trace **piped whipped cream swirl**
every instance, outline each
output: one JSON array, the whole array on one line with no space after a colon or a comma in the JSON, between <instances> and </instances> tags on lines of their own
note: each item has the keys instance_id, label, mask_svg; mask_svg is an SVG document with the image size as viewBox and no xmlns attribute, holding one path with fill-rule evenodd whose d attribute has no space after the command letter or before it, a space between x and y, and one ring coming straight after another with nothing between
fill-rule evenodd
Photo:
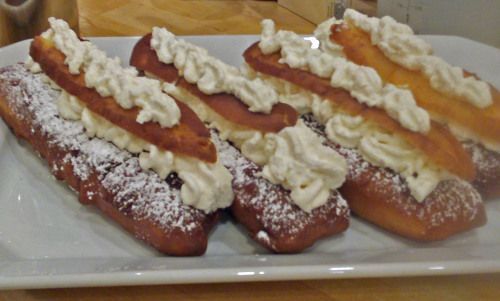
<instances>
[{"instance_id":1,"label":"piped whipped cream swirl","mask_svg":"<svg viewBox=\"0 0 500 301\"><path fill-rule=\"evenodd\" d=\"M153 170L164 180L172 171L177 173L184 183L181 188L181 198L184 204L192 206L208 213L229 206L233 200L232 177L228 170L219 162L213 164L204 162L195 158L177 155L173 153L159 148L115 125L86 108L83 103L63 90L59 96L57 105L60 115L65 119L81 121L86 130L86 134L91 137L97 137L113 143L120 148L139 155L140 166L145 170L149 169Z\"/></svg>"},{"instance_id":2,"label":"piped whipped cream swirl","mask_svg":"<svg viewBox=\"0 0 500 301\"><path fill-rule=\"evenodd\" d=\"M180 117L180 111L174 100L163 92L160 82L144 77L139 77L135 68L126 68L122 67L118 58L108 58L104 52L98 49L91 43L87 41L81 41L65 21L49 17L50 28L42 34L42 37L53 42L56 48L65 55L65 63L68 67L71 74L78 74L85 71L85 85L90 88L94 88L102 97L112 96L122 108L129 109L135 106L141 108L137 118L137 123L143 123L151 121L157 122L163 127L171 127L179 123Z\"/></svg>"},{"instance_id":3,"label":"piped whipped cream swirl","mask_svg":"<svg viewBox=\"0 0 500 301\"><path fill-rule=\"evenodd\" d=\"M349 8L344 15L344 19L351 23L362 30L370 34L372 44L376 45L390 60L398 64L411 70L420 71L428 78L432 87L442 93L462 99L479 108L484 108L492 104L493 101L490 88L488 84L471 76L468 77L464 76L464 71L458 67L452 66L440 58L432 55L433 51L431 45L415 35L410 27L404 24L399 23L392 18L388 16L381 18L369 17Z\"/></svg>"},{"instance_id":4,"label":"piped whipped cream swirl","mask_svg":"<svg viewBox=\"0 0 500 301\"><path fill-rule=\"evenodd\" d=\"M263 77L270 82L280 95L280 100L302 109L304 113L312 113L317 120L325 126L325 131L329 140L344 147L356 149L365 160L378 167L389 168L401 175L405 180L412 196L419 202L423 201L442 180L453 178L452 175L434 164L421 152L413 148L401 138L391 134L360 116L353 116L343 112L328 99L323 99L319 96L282 79L272 77L249 70L250 75ZM302 102L297 102L295 98L300 98Z\"/></svg>"},{"instance_id":5,"label":"piped whipped cream swirl","mask_svg":"<svg viewBox=\"0 0 500 301\"><path fill-rule=\"evenodd\" d=\"M169 93L188 104L203 121L210 123L211 127L216 128L219 132L221 139L230 141L240 149L243 155L263 168L261 175L272 183L280 185L291 191L291 199L303 210L308 212L326 203L332 190L338 188L344 182L347 171L347 165L343 157L327 146L323 145L324 141L300 120L295 126L285 128L277 133L264 133L244 127L237 126L226 120L185 89L169 84L164 85Z\"/></svg>"},{"instance_id":6,"label":"piped whipped cream swirl","mask_svg":"<svg viewBox=\"0 0 500 301\"><path fill-rule=\"evenodd\" d=\"M275 134L266 134L262 145L268 157L267 163L263 167L262 175L273 183L282 185L286 188L291 190L291 196L295 203L305 211L309 212L313 209L324 204L328 198L331 190L339 187L344 182L347 171L347 166L343 158L332 149L323 145L323 140L309 129L300 119L295 126L286 128Z\"/></svg>"},{"instance_id":7,"label":"piped whipped cream swirl","mask_svg":"<svg viewBox=\"0 0 500 301\"><path fill-rule=\"evenodd\" d=\"M251 80L241 75L238 69L223 62L209 55L206 49L196 46L181 39L177 39L174 34L163 28L154 27L152 33L151 46L155 51L160 61L167 64L174 64L181 74L189 83L196 84L201 91L206 94L213 94L225 92L233 94L243 101L248 106L250 111L257 112L269 113L274 105L278 102L278 97L274 90L265 84L262 80L258 79Z\"/></svg>"},{"instance_id":8,"label":"piped whipped cream swirl","mask_svg":"<svg viewBox=\"0 0 500 301\"><path fill-rule=\"evenodd\" d=\"M345 55L343 51L343 47L340 45L334 42L330 39L331 31L331 27L335 24L342 24L343 20L337 20L334 18L330 18L319 24L314 31L314 35L321 43L320 45L323 50L331 54L335 54L337 56L344 57Z\"/></svg>"},{"instance_id":9,"label":"piped whipped cream swirl","mask_svg":"<svg viewBox=\"0 0 500 301\"><path fill-rule=\"evenodd\" d=\"M326 123L325 128L328 138L332 141L349 148L356 148L364 159L376 166L389 168L400 174L406 181L412 195L418 202L422 202L436 187L443 179L451 178L452 176L444 170L431 163L424 155L406 143L401 139L367 122L360 116L353 116L339 112L336 112Z\"/></svg>"},{"instance_id":10,"label":"piped whipped cream swirl","mask_svg":"<svg viewBox=\"0 0 500 301\"><path fill-rule=\"evenodd\" d=\"M280 51L281 55L280 62L288 65L292 68L297 68L310 71L314 74L323 78L329 78L331 86L345 89L360 102L372 107L377 107L385 110L387 114L397 121L404 127L414 132L427 133L430 128L430 119L428 113L417 105L412 93L408 90L399 88L390 84L385 84L374 69L358 65L348 61L343 57L338 55L339 51L335 48L332 53L327 50L312 49L310 43L293 32L280 30L276 33L274 22L270 20L263 20L261 39L259 46L264 54L269 54ZM322 32L318 29L317 33Z\"/></svg>"}]
</instances>

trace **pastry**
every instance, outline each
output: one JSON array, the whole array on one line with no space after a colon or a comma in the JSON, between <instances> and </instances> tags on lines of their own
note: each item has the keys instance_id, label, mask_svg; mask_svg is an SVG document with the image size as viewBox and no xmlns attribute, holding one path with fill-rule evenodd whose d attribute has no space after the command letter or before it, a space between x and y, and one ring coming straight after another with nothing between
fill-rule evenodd
<instances>
[{"instance_id":1,"label":"pastry","mask_svg":"<svg viewBox=\"0 0 500 301\"><path fill-rule=\"evenodd\" d=\"M247 73L251 76L260 78L273 85L280 95L279 100L294 106L306 118L308 125L330 140L331 146L348 160L349 170L346 181L340 189L354 213L371 222L390 231L412 239L428 241L444 239L452 235L485 224L486 218L480 195L465 180L475 180L475 169L469 154L446 128L431 120L427 111L418 106L410 91L388 84L384 84L373 69L355 64L338 55L337 49L312 49L310 43L292 32L275 30L273 21L265 20L260 42L253 44L244 53Z\"/></svg>"},{"instance_id":2,"label":"pastry","mask_svg":"<svg viewBox=\"0 0 500 301\"><path fill-rule=\"evenodd\" d=\"M342 157L331 149L323 145L324 141L297 118L297 112L290 106L279 102L275 91L261 80L250 80L241 74L239 70L209 56L206 50L179 39L165 29L154 28L152 34L145 35L134 47L130 63L147 75L164 81L166 91L191 107L201 119L218 132L214 139L227 140L239 150L232 153L240 159L225 160L227 152L221 152L221 160L233 175L233 189L235 198L230 208L235 219L246 227L251 237L270 250L280 253L298 252L310 246L318 239L344 231L348 225L348 210L345 202L336 189L343 182L347 168Z\"/></svg>"},{"instance_id":3,"label":"pastry","mask_svg":"<svg viewBox=\"0 0 500 301\"><path fill-rule=\"evenodd\" d=\"M40 74L33 74L20 64L0 68L0 114L16 135L30 143L35 151L46 160L52 172L57 179L65 181L70 187L78 193L80 202L94 205L138 238L147 242L160 251L170 255L202 255L206 248L209 231L216 223L219 213L206 214L202 211L192 207L184 205L180 199L180 187L181 181L174 173L165 181L160 179L156 173L141 169L138 158L101 139L88 137L82 125L78 122L66 120L59 116L56 102L60 92L52 90L48 84L44 83Z\"/></svg>"},{"instance_id":4,"label":"pastry","mask_svg":"<svg viewBox=\"0 0 500 301\"><path fill-rule=\"evenodd\" d=\"M500 195L499 179L500 175L500 93L495 87L481 80L475 75L449 64L433 54L432 46L413 34L412 29L406 25L398 23L390 17L379 18L371 18L352 10L347 10L342 21L329 20L323 26L323 42L337 48L340 53L357 64L368 66L376 70L383 81L400 86L407 86L412 92L418 105L428 111L432 119L447 126L456 137L465 144L476 144L473 158L478 175L473 184L486 198L493 198ZM479 152L485 156L477 156Z\"/></svg>"},{"instance_id":5,"label":"pastry","mask_svg":"<svg viewBox=\"0 0 500 301\"><path fill-rule=\"evenodd\" d=\"M135 236L168 255L200 255L205 252L209 232L216 222L219 209L229 206L233 198L231 184L232 176L217 158L216 148L210 138L210 133L190 109L162 92L160 82L140 77L133 68L123 68L117 59L111 59L89 42L80 40L64 21L49 18L50 29L32 41L30 51L31 59L27 66L15 65L1 69L1 115L17 136L27 140L39 154L47 160L56 178L63 180L78 193L81 203L93 204Z\"/></svg>"}]
</instances>

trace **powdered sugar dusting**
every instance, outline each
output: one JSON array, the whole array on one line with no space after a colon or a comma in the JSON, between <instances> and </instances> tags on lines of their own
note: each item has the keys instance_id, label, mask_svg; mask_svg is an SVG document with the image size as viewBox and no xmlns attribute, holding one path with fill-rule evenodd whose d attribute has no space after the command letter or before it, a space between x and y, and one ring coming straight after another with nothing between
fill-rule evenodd
<instances>
[{"instance_id":1,"label":"powdered sugar dusting","mask_svg":"<svg viewBox=\"0 0 500 301\"><path fill-rule=\"evenodd\" d=\"M349 210L345 201L338 192L334 191L326 204L315 209L310 213L305 212L295 205L290 196L290 193L279 185L275 185L259 175L261 168L257 165L244 157L237 149L227 142L221 140L215 131L212 129L212 139L219 152L219 157L222 163L226 166L233 176L233 184L235 196L235 202L240 202L245 208L252 208L259 213L258 218L268 233L272 236L292 237L299 234L302 234L305 228L315 223L315 219L333 220L337 217L347 217L349 214ZM332 212L335 212L336 216L332 216Z\"/></svg>"},{"instance_id":2,"label":"powdered sugar dusting","mask_svg":"<svg viewBox=\"0 0 500 301\"><path fill-rule=\"evenodd\" d=\"M139 220L145 218L150 219L166 231L179 230L183 232L189 232L203 227L205 214L201 211L182 203L180 197L180 187L182 183L174 173L165 181L161 180L154 172L146 172L141 169L137 158L107 142L99 139L90 139L85 135L83 126L78 122L65 120L59 116L56 103L59 92L51 89L49 85L42 81L42 75L32 74L20 64L0 69L0 84L11 107L19 119L24 120L32 125L31 130L32 134L39 131L47 141L49 145L55 145L66 153L59 166L52 166L55 171L59 170L64 163L71 163L75 175L82 181L87 180L94 172L112 199L112 204L121 212ZM87 192L87 197L92 198L95 192Z\"/></svg>"},{"instance_id":3,"label":"powdered sugar dusting","mask_svg":"<svg viewBox=\"0 0 500 301\"><path fill-rule=\"evenodd\" d=\"M40 75L33 75L20 64L16 64L2 69L0 76L5 91L13 96L8 98L11 101L16 101L15 105L11 106L19 119L23 120L27 117L24 112L26 109L29 112L33 125L38 127L41 132L49 137L50 143L66 150L77 150L77 147L84 141L88 140L85 135L83 128L80 124L67 122L58 117L58 112L56 106L55 99L59 95L59 91L50 89L48 85L43 82ZM31 132L36 130L32 127Z\"/></svg>"},{"instance_id":4,"label":"powdered sugar dusting","mask_svg":"<svg viewBox=\"0 0 500 301\"><path fill-rule=\"evenodd\" d=\"M472 155L472 159L477 171L477 176L473 184L479 187L486 186L490 186L494 180L496 185L500 185L498 182L500 179L500 154L493 152L488 150L482 146L476 143L470 142L464 142L463 145L466 150Z\"/></svg>"},{"instance_id":5,"label":"powdered sugar dusting","mask_svg":"<svg viewBox=\"0 0 500 301\"><path fill-rule=\"evenodd\" d=\"M483 202L478 192L468 183L459 179L448 180L440 182L434 191L428 195L422 203L418 203L410 194L408 186L403 178L389 169L385 169L377 167L365 161L359 153L354 149L347 148L340 146L328 141L341 155L345 157L348 163L349 169L346 182L351 182L370 190L375 194L380 193L387 197L386 203L392 204L401 209L409 216L416 216L420 219L426 221L430 226L435 227L442 225L450 221L465 220L471 221L475 219L478 213L479 204ZM320 135L325 136L324 127L309 114L302 117L306 124ZM371 172L370 179L366 176ZM370 186L369 183L376 183Z\"/></svg>"}]
</instances>

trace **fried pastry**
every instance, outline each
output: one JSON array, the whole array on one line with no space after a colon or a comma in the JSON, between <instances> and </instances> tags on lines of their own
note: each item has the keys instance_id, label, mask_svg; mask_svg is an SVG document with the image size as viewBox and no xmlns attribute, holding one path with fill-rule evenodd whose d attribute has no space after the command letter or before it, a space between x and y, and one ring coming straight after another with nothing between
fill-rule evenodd
<instances>
[{"instance_id":1,"label":"fried pastry","mask_svg":"<svg viewBox=\"0 0 500 301\"><path fill-rule=\"evenodd\" d=\"M494 152L487 149L483 146L477 143L470 141L464 141L463 144L466 150L471 154L477 173L476 179L472 182L473 185L480 193L485 200L489 200L497 198L500 196L500 153Z\"/></svg>"},{"instance_id":2,"label":"fried pastry","mask_svg":"<svg viewBox=\"0 0 500 301\"><path fill-rule=\"evenodd\" d=\"M275 91L259 80L252 81L241 75L239 70L209 56L206 50L178 39L164 29L154 28L153 33L145 36L134 47L130 63L149 76L164 80L166 91L191 107L203 121L207 122L217 133L213 140L227 140L239 150L221 151L221 160L233 175L233 189L235 196L231 211L236 220L245 226L253 239L274 252L283 253L298 252L310 246L318 239L342 232L347 228L349 211L345 202L336 189L342 182L346 166L344 161L338 154L324 146L322 140L297 119L297 113L291 106L278 102Z\"/></svg>"},{"instance_id":3,"label":"fried pastry","mask_svg":"<svg viewBox=\"0 0 500 301\"><path fill-rule=\"evenodd\" d=\"M342 21L329 20L324 25L324 44L337 45L337 50L357 64L368 66L376 70L383 81L410 89L419 105L428 111L434 120L447 126L456 137L465 144L475 143L480 151L488 157L500 157L500 93L495 87L481 80L475 75L449 64L432 53L432 46L413 34L411 27L398 23L390 17L379 18L371 18L352 10L347 10ZM499 173L493 174L493 168L484 169L485 162L475 162L479 180L472 183L487 198L500 196Z\"/></svg>"},{"instance_id":4,"label":"fried pastry","mask_svg":"<svg viewBox=\"0 0 500 301\"><path fill-rule=\"evenodd\" d=\"M423 202L416 202L404 180L400 175L389 169L378 167L366 161L356 149L349 148L330 142L332 147L338 150L347 159L349 170L346 182L339 190L346 199L352 211L364 219L393 233L419 241L433 241L445 239L454 234L484 225L487 220L481 197L475 189L466 181L455 179L441 181L433 191L427 196ZM311 114L307 114L302 117L310 127L316 130L318 134L325 135L325 128Z\"/></svg>"},{"instance_id":5,"label":"fried pastry","mask_svg":"<svg viewBox=\"0 0 500 301\"><path fill-rule=\"evenodd\" d=\"M244 54L247 71L250 76L261 78L273 85L280 95L280 100L293 106L307 117L307 123L330 141L330 145L346 158L349 164L349 172L345 183L340 189L355 214L383 228L409 238L425 241L444 239L452 235L484 224L486 220L483 204L477 192L463 180L475 179L475 171L470 155L446 128L430 120L428 113L417 105L410 91L383 83L373 69L360 66L348 61L334 51L312 49L310 44L292 32L275 31L273 22L265 19L260 42L249 47Z\"/></svg>"},{"instance_id":6,"label":"fried pastry","mask_svg":"<svg viewBox=\"0 0 500 301\"><path fill-rule=\"evenodd\" d=\"M262 171L261 167L244 156L239 150L229 143L222 140L216 130L213 130L213 139L218 146L220 160L230 171L233 176L233 188L235 195L234 203L230 208L232 214L249 232L250 237L268 249L278 253L294 253L299 252L311 246L319 239L328 237L346 230L349 224L349 210L343 198L337 191L333 191L324 205L320 206L308 213L294 204L289 192L280 185L276 185L259 175Z\"/></svg>"},{"instance_id":7,"label":"fried pastry","mask_svg":"<svg viewBox=\"0 0 500 301\"><path fill-rule=\"evenodd\" d=\"M141 170L138 158L101 139L88 137L81 123L64 119L59 114L56 101L60 92L52 89L43 80L41 74L33 74L20 64L0 68L0 115L16 136L27 141L39 155L45 159L55 177L66 182L70 187L78 193L80 202L84 204L93 204L137 238L146 242L165 254L174 255L200 255L205 252L209 231L216 223L219 213L206 214L200 210L182 203L180 193L181 180L173 173L164 181L154 172Z\"/></svg>"},{"instance_id":8,"label":"fried pastry","mask_svg":"<svg viewBox=\"0 0 500 301\"><path fill-rule=\"evenodd\" d=\"M92 203L134 235L166 253L173 255L201 255L206 249L208 232L213 225L219 209L229 206L233 198L231 185L232 177L228 170L218 161L215 145L211 141L209 132L195 114L186 106L162 92L161 85L158 81L137 76L137 71L132 68L122 68L118 59L111 59L89 42L80 40L64 21L49 18L50 28L32 42L27 66L32 73L39 73L37 80L44 79L47 83L46 87L35 86L28 94L40 101L35 106L21 98L24 90L13 96L7 94L3 107L3 117L19 136L28 140L41 155L45 157L54 168L54 174L79 192L82 203ZM47 86L58 92L56 101L52 98L38 99L36 88L47 90ZM5 84L6 91L15 90L15 82L24 80L21 76ZM72 145L57 144L58 139L69 140L74 136L75 141ZM60 127L74 129L79 131L66 133ZM23 122L27 124L30 132L26 132ZM45 115L53 119L43 121ZM18 109L25 114L14 114ZM33 77L26 77L31 83Z\"/></svg>"}]
</instances>

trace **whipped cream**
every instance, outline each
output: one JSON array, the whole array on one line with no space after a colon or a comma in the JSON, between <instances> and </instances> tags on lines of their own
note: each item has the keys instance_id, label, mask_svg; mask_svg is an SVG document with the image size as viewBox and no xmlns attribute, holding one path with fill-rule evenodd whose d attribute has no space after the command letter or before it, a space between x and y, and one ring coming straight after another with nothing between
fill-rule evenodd
<instances>
[{"instance_id":1,"label":"whipped cream","mask_svg":"<svg viewBox=\"0 0 500 301\"><path fill-rule=\"evenodd\" d=\"M438 91L450 96L459 98L479 108L489 107L493 102L490 88L488 84L471 76L465 77L462 68L452 66L442 59L432 55L433 51L431 45L414 35L413 31L409 26L397 22L391 17L387 16L380 19L373 17L369 17L349 8L344 15L344 19L351 23L362 30L370 34L372 44L376 45L390 60L408 69L422 72L429 80L432 87Z\"/></svg>"},{"instance_id":2,"label":"whipped cream","mask_svg":"<svg viewBox=\"0 0 500 301\"><path fill-rule=\"evenodd\" d=\"M258 144L268 156L267 162L262 171L263 177L275 184L280 184L291 191L291 196L297 205L307 212L326 203L330 194L330 190L340 187L344 181L347 173L347 165L344 159L332 149L323 145L324 141L303 123L300 119L295 126L285 128L278 133L267 133L264 137L264 141Z\"/></svg>"},{"instance_id":3,"label":"whipped cream","mask_svg":"<svg viewBox=\"0 0 500 301\"><path fill-rule=\"evenodd\" d=\"M169 93L190 106L200 118L219 131L221 139L230 141L237 146L245 157L263 167L261 176L273 183L278 184L291 191L291 198L302 210L309 212L327 202L331 190L338 188L344 181L347 171L346 161L332 149L323 145L323 140L300 121L295 126L285 128L277 133L264 133L231 123L223 118L185 89L169 84L165 84L165 88Z\"/></svg>"},{"instance_id":4,"label":"whipped cream","mask_svg":"<svg viewBox=\"0 0 500 301\"><path fill-rule=\"evenodd\" d=\"M441 182L454 176L429 161L426 155L412 147L400 137L390 134L374 124L367 121L361 116L352 116L342 112L329 99L322 99L320 96L279 78L272 77L258 73L253 74L270 81L280 95L280 100L294 99L293 95L286 95L286 93L296 93L302 96L303 101L307 102L309 109L304 111L312 113L319 122L325 125L325 129L328 139L346 148L355 148L365 160L378 167L389 168L400 174L405 180L410 190L411 195L415 198L417 202L422 202L426 197ZM304 103L300 103L301 108L306 105ZM291 105L298 104L286 102Z\"/></svg>"},{"instance_id":5,"label":"whipped cream","mask_svg":"<svg viewBox=\"0 0 500 301\"><path fill-rule=\"evenodd\" d=\"M84 104L75 97L62 90L57 102L59 113L63 118L81 121L86 130L86 134L91 137L97 137L113 143L119 148L139 155L139 163L142 168L154 170L163 180L172 172L176 172L184 182L181 188L181 197L184 204L192 206L208 213L229 206L233 200L232 177L228 170L219 162L211 164L197 159L179 155L161 149L126 131L87 109Z\"/></svg>"},{"instance_id":6,"label":"whipped cream","mask_svg":"<svg viewBox=\"0 0 500 301\"><path fill-rule=\"evenodd\" d=\"M173 99L162 92L160 82L144 77L139 77L137 71L133 68L125 68L121 66L118 58L108 58L104 52L98 49L88 41L81 41L64 20L49 18L51 28L42 34L43 38L52 41L56 48L65 55L65 63L68 67L71 74L85 73L85 85L89 88L93 88L103 97L112 96L122 108L127 109L134 107L141 108L136 121L141 124L150 121L157 122L163 127L171 127L179 123L180 117L180 111Z\"/></svg>"},{"instance_id":7,"label":"whipped cream","mask_svg":"<svg viewBox=\"0 0 500 301\"><path fill-rule=\"evenodd\" d=\"M341 20L337 20L334 18L330 18L319 24L314 31L313 34L320 42L320 46L324 51L335 55L335 56L344 57L345 55L343 51L343 47L340 45L334 42L330 39L331 31L331 27L335 24L341 24L344 22Z\"/></svg>"},{"instance_id":8,"label":"whipped cream","mask_svg":"<svg viewBox=\"0 0 500 301\"><path fill-rule=\"evenodd\" d=\"M42 73L42 70L40 65L36 62L33 59L29 54L24 63L24 65L30 72L35 74Z\"/></svg>"},{"instance_id":9,"label":"whipped cream","mask_svg":"<svg viewBox=\"0 0 500 301\"><path fill-rule=\"evenodd\" d=\"M377 107L385 110L387 114L397 121L404 127L414 132L427 133L430 128L430 119L428 113L417 105L412 93L408 90L399 88L390 84L385 84L374 69L358 65L348 61L343 57L336 55L339 51L330 52L326 49L312 49L310 43L291 31L275 31L274 23L270 20L265 20L261 23L263 28L259 47L265 55L281 50L280 62L288 65L292 68L307 70L314 74L323 78L329 78L331 86L345 89L360 102L371 107Z\"/></svg>"},{"instance_id":10,"label":"whipped cream","mask_svg":"<svg viewBox=\"0 0 500 301\"><path fill-rule=\"evenodd\" d=\"M181 74L189 83L196 84L201 91L206 94L213 94L225 92L233 94L243 101L249 108L250 111L257 112L269 113L274 105L278 102L278 98L274 90L267 86L266 83L259 79L250 80L240 74L238 69L223 62L209 55L206 49L191 44L181 39L176 39L175 35L163 28L154 27L152 33L151 46L155 51L160 61L167 64L174 64Z\"/></svg>"},{"instance_id":11,"label":"whipped cream","mask_svg":"<svg viewBox=\"0 0 500 301\"><path fill-rule=\"evenodd\" d=\"M52 89L60 91L61 89L56 83L45 74L43 72L40 65L36 62L34 61L30 55L28 55L24 63L25 68L29 70L31 73L36 74L40 74L41 78L41 79L44 83L49 84Z\"/></svg>"},{"instance_id":12,"label":"whipped cream","mask_svg":"<svg viewBox=\"0 0 500 301\"><path fill-rule=\"evenodd\" d=\"M360 116L353 116L337 111L328 121L325 126L325 130L329 139L334 142L345 147L352 148L356 148L365 160L377 166L391 169L400 174L406 181L412 195L418 202L422 202L436 187L441 181L452 177L451 175L428 160L425 155L408 144L402 139L366 121Z\"/></svg>"},{"instance_id":13,"label":"whipped cream","mask_svg":"<svg viewBox=\"0 0 500 301\"><path fill-rule=\"evenodd\" d=\"M458 124L452 122L448 122L448 127L451 132L459 141L466 142L471 142L479 144L483 146L487 149L496 153L500 153L500 143L498 142L480 137L469 129Z\"/></svg>"}]
</instances>

